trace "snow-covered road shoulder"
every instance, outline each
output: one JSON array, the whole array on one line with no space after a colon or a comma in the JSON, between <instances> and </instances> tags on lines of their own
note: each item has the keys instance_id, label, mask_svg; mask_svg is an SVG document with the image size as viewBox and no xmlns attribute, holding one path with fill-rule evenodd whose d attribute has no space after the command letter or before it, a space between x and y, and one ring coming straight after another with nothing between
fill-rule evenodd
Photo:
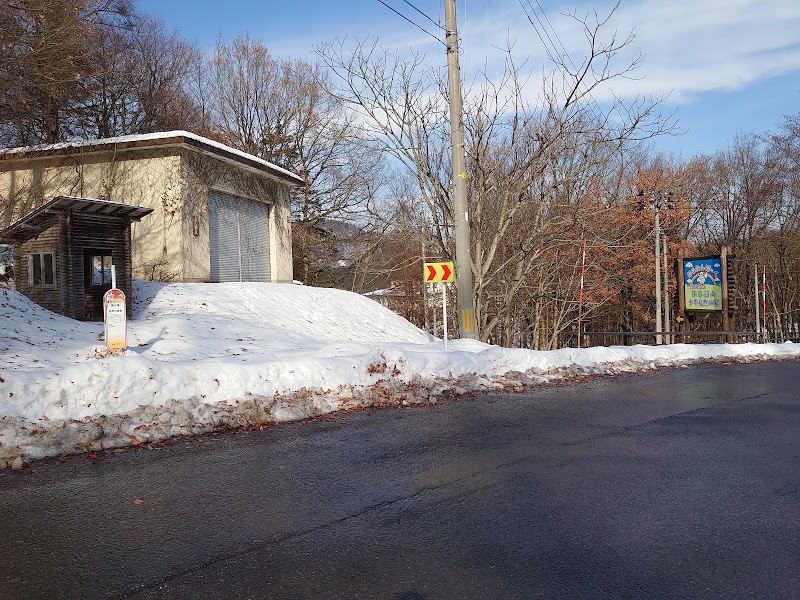
<instances>
[{"instance_id":1,"label":"snow-covered road shoulder","mask_svg":"<svg viewBox=\"0 0 800 600\"><path fill-rule=\"evenodd\" d=\"M346 291L273 284L165 284L135 281L134 318L129 322L128 351L110 356L102 342L103 324L79 322L50 313L14 291L0 290L0 467L20 465L32 459L74 451L88 451L153 441L176 435L292 420L369 405L426 402L446 393L459 393L479 389L517 388L558 377L627 372L713 360L743 361L800 357L800 345L772 344L642 346L559 350L546 352L501 348L467 340L450 342L449 348L370 299Z\"/></svg>"}]
</instances>

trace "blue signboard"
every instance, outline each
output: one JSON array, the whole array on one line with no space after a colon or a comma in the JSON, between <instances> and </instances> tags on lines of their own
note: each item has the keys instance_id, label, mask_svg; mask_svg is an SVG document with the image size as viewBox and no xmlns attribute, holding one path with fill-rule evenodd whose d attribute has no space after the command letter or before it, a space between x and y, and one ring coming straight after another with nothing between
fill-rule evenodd
<instances>
[{"instance_id":1,"label":"blue signboard","mask_svg":"<svg viewBox=\"0 0 800 600\"><path fill-rule=\"evenodd\" d=\"M685 303L685 309L692 311L722 311L722 286L721 261L719 257L712 258L688 259L683 260Z\"/></svg>"}]
</instances>

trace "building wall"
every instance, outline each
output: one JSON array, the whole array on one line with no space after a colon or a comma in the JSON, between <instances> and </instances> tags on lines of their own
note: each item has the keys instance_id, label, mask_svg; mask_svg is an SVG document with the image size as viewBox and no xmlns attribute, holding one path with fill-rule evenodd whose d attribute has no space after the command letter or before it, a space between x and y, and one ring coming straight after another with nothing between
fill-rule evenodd
<instances>
[{"instance_id":1,"label":"building wall","mask_svg":"<svg viewBox=\"0 0 800 600\"><path fill-rule=\"evenodd\" d=\"M271 204L269 218L271 282L292 282L291 228L288 187L266 176L244 169L240 169L212 156L185 149L181 151L182 162L181 177L183 188L183 235L184 281L210 281L210 269L208 194L211 189L239 197Z\"/></svg>"},{"instance_id":2,"label":"building wall","mask_svg":"<svg viewBox=\"0 0 800 600\"><path fill-rule=\"evenodd\" d=\"M293 279L293 268L292 247L290 191L288 187L283 186L278 189L279 198L270 214L271 268L273 282L280 283L291 283Z\"/></svg>"},{"instance_id":3,"label":"building wall","mask_svg":"<svg viewBox=\"0 0 800 600\"><path fill-rule=\"evenodd\" d=\"M65 246L61 226L57 224L42 232L38 237L21 244L16 245L14 249L14 273L16 290L32 299L42 307L63 315L66 307L65 303L69 295L69 290L63 258ZM53 253L55 265L55 288L47 288L29 285L29 255L33 253Z\"/></svg>"},{"instance_id":4,"label":"building wall","mask_svg":"<svg viewBox=\"0 0 800 600\"><path fill-rule=\"evenodd\" d=\"M0 160L0 228L7 226L42 204L59 195L104 199L152 208L154 212L131 225L132 271L134 277L166 281L210 281L210 270L208 223L208 190L213 189L270 204L270 243L271 277L273 282L290 282L293 276L292 269L289 187L250 169L238 167L214 156L192 149L174 146L166 148L142 148L27 159Z\"/></svg>"},{"instance_id":5,"label":"building wall","mask_svg":"<svg viewBox=\"0 0 800 600\"><path fill-rule=\"evenodd\" d=\"M155 211L141 221L132 225L133 273L135 277L162 280L180 280L183 270L181 252L180 203L181 195L179 173L180 158L176 148L168 149L136 149L112 153L81 154L20 161L0 161L0 204L3 208L1 226L5 227L47 201L60 195L105 199L151 208Z\"/></svg>"}]
</instances>

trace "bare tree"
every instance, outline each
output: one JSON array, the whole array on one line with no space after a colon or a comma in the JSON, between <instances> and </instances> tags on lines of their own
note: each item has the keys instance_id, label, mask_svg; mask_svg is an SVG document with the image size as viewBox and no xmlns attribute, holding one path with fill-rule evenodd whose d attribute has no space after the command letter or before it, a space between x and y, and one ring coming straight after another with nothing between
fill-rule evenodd
<instances>
[{"instance_id":1,"label":"bare tree","mask_svg":"<svg viewBox=\"0 0 800 600\"><path fill-rule=\"evenodd\" d=\"M369 208L383 182L381 177L382 157L365 147L353 115L344 111L341 101L327 92L325 84L326 74L321 68L303 61L275 59L263 44L243 35L229 45L218 43L210 68L215 121L223 141L295 172L304 178L306 184L293 194L293 223L295 271L297 277L307 283L330 281L330 273L321 280L320 275L339 257L336 245L339 240L334 220L348 219L362 225L369 214Z\"/></svg>"},{"instance_id":2,"label":"bare tree","mask_svg":"<svg viewBox=\"0 0 800 600\"><path fill-rule=\"evenodd\" d=\"M557 59L556 69L544 80L539 105L529 102L525 92L528 79L514 63L509 51L504 77L494 83L487 78L465 93L465 111L475 307L482 339L488 339L512 310L529 315L532 306L519 306L515 299L536 273L543 274L542 264L546 250L561 245L578 246L580 209L586 185L613 157L633 144L670 130L671 123L657 112L661 99L636 98L629 103L617 98L602 111L592 95L616 78L631 76L639 64L638 60L616 71L612 65L614 57L633 40L600 42L600 30L608 21L596 19L593 23L579 20L589 44L586 60L574 68L565 58ZM404 165L418 182L419 198L427 211L436 238L446 256L451 253L453 220L450 174L447 153L446 101L441 76L425 68L423 57L414 53L404 56L382 49L377 42L357 42L352 50L336 39L317 48L323 62L332 72L333 92L346 101L370 130L372 144ZM542 294L564 295L564 291L550 288ZM562 329L566 324L561 320L550 329Z\"/></svg>"},{"instance_id":3,"label":"bare tree","mask_svg":"<svg viewBox=\"0 0 800 600\"><path fill-rule=\"evenodd\" d=\"M768 271L771 304L772 328L780 337L800 340L800 281L796 275L800 270L800 114L786 117L780 132L769 137L768 160L775 165L779 175L779 196L781 206L777 224L765 236L761 255Z\"/></svg>"},{"instance_id":4,"label":"bare tree","mask_svg":"<svg viewBox=\"0 0 800 600\"><path fill-rule=\"evenodd\" d=\"M93 75L84 81L85 99L81 108L81 136L89 138L152 132L173 129L186 129L203 132L207 127L197 103L192 97L193 78L203 58L198 48L180 38L177 32L168 32L162 22L147 16L136 16L125 29L106 29L98 31L91 50L92 61L98 67Z\"/></svg>"},{"instance_id":5,"label":"bare tree","mask_svg":"<svg viewBox=\"0 0 800 600\"><path fill-rule=\"evenodd\" d=\"M737 135L728 149L719 152L710 161L705 182L709 189L708 193L709 201L705 204L700 243L709 246L729 245L739 249L746 249L750 241L764 234L780 217L782 205L779 164L767 158L763 144L756 135Z\"/></svg>"},{"instance_id":6,"label":"bare tree","mask_svg":"<svg viewBox=\"0 0 800 600\"><path fill-rule=\"evenodd\" d=\"M8 0L0 5L0 27L3 42L0 49L0 141L5 145L23 145L44 142L55 142L74 136L76 114L80 103L87 101L89 92L83 83L97 72L98 67L91 59L91 44L99 31L127 26L130 11L128 0Z\"/></svg>"}]
</instances>

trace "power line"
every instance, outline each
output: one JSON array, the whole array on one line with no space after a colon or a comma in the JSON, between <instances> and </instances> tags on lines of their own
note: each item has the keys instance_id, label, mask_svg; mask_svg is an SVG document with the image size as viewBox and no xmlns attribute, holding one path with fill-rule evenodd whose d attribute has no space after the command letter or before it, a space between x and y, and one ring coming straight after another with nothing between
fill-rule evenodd
<instances>
[{"instance_id":1,"label":"power line","mask_svg":"<svg viewBox=\"0 0 800 600\"><path fill-rule=\"evenodd\" d=\"M552 53L550 47L551 45L556 55L560 56L544 26L541 20L538 16L530 1L531 0L526 0L541 29L541 33L532 19L522 0L519 0L519 3L537 34L537 35L542 43L548 56L553 62L557 62ZM543 33L551 44L549 46L542 36Z\"/></svg>"},{"instance_id":2,"label":"power line","mask_svg":"<svg viewBox=\"0 0 800 600\"><path fill-rule=\"evenodd\" d=\"M554 35L558 41L566 57L569 61L571 65L575 68L575 66L561 40L551 23L546 13L538 0L536 0L537 6L547 22Z\"/></svg>"},{"instance_id":3,"label":"power line","mask_svg":"<svg viewBox=\"0 0 800 600\"><path fill-rule=\"evenodd\" d=\"M550 45L547 44L534 23L523 2L519 0L520 5L537 34L540 39L549 58L558 65L565 58L576 72L577 68L570 56L543 8L538 0L536 0L536 4L561 48L564 53L559 52L556 46L530 0L526 1ZM589 98L587 102L589 109L593 116L601 122L607 122L607 117L602 114L596 101L592 95L590 90L587 90ZM552 50L559 58L558 62L551 52L551 45Z\"/></svg>"},{"instance_id":4,"label":"power line","mask_svg":"<svg viewBox=\"0 0 800 600\"><path fill-rule=\"evenodd\" d=\"M444 31L444 27L440 23L435 21L429 16L424 12L417 7L408 0L403 0L404 2L428 20L437 27L443 31Z\"/></svg>"},{"instance_id":5,"label":"power line","mask_svg":"<svg viewBox=\"0 0 800 600\"><path fill-rule=\"evenodd\" d=\"M431 33L415 22L408 17L404 15L397 10L387 4L382 0L376 0L381 4L399 16L419 29L434 39L441 44L446 45L440 38L435 35ZM421 11L412 5L412 7L421 12Z\"/></svg>"}]
</instances>

